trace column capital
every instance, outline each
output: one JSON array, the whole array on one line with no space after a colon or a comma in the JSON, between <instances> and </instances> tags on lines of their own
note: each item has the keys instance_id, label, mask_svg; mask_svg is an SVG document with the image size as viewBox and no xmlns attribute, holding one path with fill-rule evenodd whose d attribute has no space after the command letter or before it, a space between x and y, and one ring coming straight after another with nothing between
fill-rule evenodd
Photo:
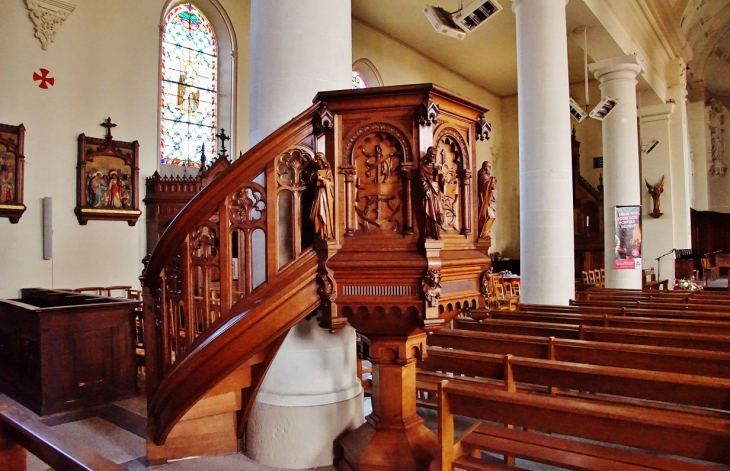
<instances>
[{"instance_id":1,"label":"column capital","mask_svg":"<svg viewBox=\"0 0 730 471\"><path fill-rule=\"evenodd\" d=\"M643 71L644 67L641 60L634 54L631 54L603 60L588 65L589 70L594 73L594 76L602 83L608 80L621 79L633 79Z\"/></svg>"},{"instance_id":2,"label":"column capital","mask_svg":"<svg viewBox=\"0 0 730 471\"><path fill-rule=\"evenodd\" d=\"M512 10L515 11L515 9L518 5L519 4L524 2L528 0L512 0L513 4L512 5ZM564 5L562 6L567 6L569 0L554 0L557 1L563 1L564 3Z\"/></svg>"}]
</instances>

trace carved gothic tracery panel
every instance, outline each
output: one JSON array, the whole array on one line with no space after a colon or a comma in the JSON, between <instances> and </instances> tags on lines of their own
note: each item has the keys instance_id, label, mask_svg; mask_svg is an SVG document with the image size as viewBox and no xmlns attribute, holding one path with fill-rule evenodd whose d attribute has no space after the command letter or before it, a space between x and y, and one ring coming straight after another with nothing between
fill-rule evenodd
<instances>
[{"instance_id":1,"label":"carved gothic tracery panel","mask_svg":"<svg viewBox=\"0 0 730 471\"><path fill-rule=\"evenodd\" d=\"M259 184L251 183L250 186L246 186L234 193L231 198L230 215L232 226L248 229L254 227L264 227L266 212L265 191Z\"/></svg>"}]
</instances>

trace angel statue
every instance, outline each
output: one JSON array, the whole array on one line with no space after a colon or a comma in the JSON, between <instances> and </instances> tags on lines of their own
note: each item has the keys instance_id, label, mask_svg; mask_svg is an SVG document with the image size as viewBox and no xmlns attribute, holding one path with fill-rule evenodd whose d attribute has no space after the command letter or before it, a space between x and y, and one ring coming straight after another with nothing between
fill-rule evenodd
<instances>
[{"instance_id":1,"label":"angel statue","mask_svg":"<svg viewBox=\"0 0 730 471\"><path fill-rule=\"evenodd\" d=\"M645 178L645 183L652 198L653 202L653 214L660 214L660 196L663 192L665 177L663 174L659 183L654 186L650 185Z\"/></svg>"}]
</instances>

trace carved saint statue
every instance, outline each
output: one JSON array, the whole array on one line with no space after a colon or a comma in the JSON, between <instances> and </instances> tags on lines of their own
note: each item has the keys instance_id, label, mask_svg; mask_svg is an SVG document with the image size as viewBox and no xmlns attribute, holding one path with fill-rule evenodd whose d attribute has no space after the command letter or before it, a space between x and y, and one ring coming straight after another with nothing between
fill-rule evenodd
<instances>
[{"instance_id":1,"label":"carved saint statue","mask_svg":"<svg viewBox=\"0 0 730 471\"><path fill-rule=\"evenodd\" d=\"M664 181L665 179L664 174L659 182L654 186L650 185L645 178L645 183L652 198L653 202L653 214L660 214L660 196L663 192Z\"/></svg>"},{"instance_id":2,"label":"carved saint statue","mask_svg":"<svg viewBox=\"0 0 730 471\"><path fill-rule=\"evenodd\" d=\"M440 285L441 274L439 270L429 270L423 280L423 291L427 306L434 307L438 307L439 301L441 294L441 283Z\"/></svg>"},{"instance_id":3,"label":"carved saint statue","mask_svg":"<svg viewBox=\"0 0 730 471\"><path fill-rule=\"evenodd\" d=\"M478 173L479 208L478 219L478 238L486 238L489 234L496 217L496 200L497 196L496 187L497 178L491 175L491 162L485 161Z\"/></svg>"},{"instance_id":4,"label":"carved saint statue","mask_svg":"<svg viewBox=\"0 0 730 471\"><path fill-rule=\"evenodd\" d=\"M310 214L310 218L314 225L315 231L321 239L328 240L334 238L334 183L332 173L323 153L320 152L315 155L316 173L316 193Z\"/></svg>"},{"instance_id":5,"label":"carved saint statue","mask_svg":"<svg viewBox=\"0 0 730 471\"><path fill-rule=\"evenodd\" d=\"M424 238L440 239L440 229L444 221L444 208L443 199L444 177L442 166L436 162L437 149L431 145L427 150L420 168L421 182L423 194L423 205L426 221L425 225Z\"/></svg>"}]
</instances>

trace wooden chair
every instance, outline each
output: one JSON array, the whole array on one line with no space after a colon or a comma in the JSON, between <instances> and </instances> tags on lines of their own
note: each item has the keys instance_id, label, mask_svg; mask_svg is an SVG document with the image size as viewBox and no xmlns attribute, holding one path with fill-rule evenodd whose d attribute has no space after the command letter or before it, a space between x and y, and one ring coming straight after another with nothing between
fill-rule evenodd
<instances>
[{"instance_id":1,"label":"wooden chair","mask_svg":"<svg viewBox=\"0 0 730 471\"><path fill-rule=\"evenodd\" d=\"M498 309L502 309L502 306L506 306L508 310L514 310L516 307L516 299L513 297L507 296L505 288L502 283L496 283L495 286L497 301L499 305Z\"/></svg>"},{"instance_id":2,"label":"wooden chair","mask_svg":"<svg viewBox=\"0 0 730 471\"><path fill-rule=\"evenodd\" d=\"M708 280L708 271L709 273L709 279L713 280L719 276L719 267L712 267L710 259L705 257L706 258L701 258L701 262L703 273L703 278Z\"/></svg>"},{"instance_id":3,"label":"wooden chair","mask_svg":"<svg viewBox=\"0 0 730 471\"><path fill-rule=\"evenodd\" d=\"M642 288L647 289L659 289L663 286L666 291L668 288L668 280L663 280L657 281L655 271L653 267L651 268L643 270L643 279Z\"/></svg>"},{"instance_id":4,"label":"wooden chair","mask_svg":"<svg viewBox=\"0 0 730 471\"><path fill-rule=\"evenodd\" d=\"M605 282L605 270L606 269L602 268L600 270L600 278L601 282Z\"/></svg>"},{"instance_id":5,"label":"wooden chair","mask_svg":"<svg viewBox=\"0 0 730 471\"><path fill-rule=\"evenodd\" d=\"M594 284L596 283L595 274L593 270L589 270L587 273L588 279L588 283L590 284Z\"/></svg>"},{"instance_id":6,"label":"wooden chair","mask_svg":"<svg viewBox=\"0 0 730 471\"><path fill-rule=\"evenodd\" d=\"M513 293L515 297L519 297L520 295L520 281L513 281L512 283L512 287Z\"/></svg>"}]
</instances>

